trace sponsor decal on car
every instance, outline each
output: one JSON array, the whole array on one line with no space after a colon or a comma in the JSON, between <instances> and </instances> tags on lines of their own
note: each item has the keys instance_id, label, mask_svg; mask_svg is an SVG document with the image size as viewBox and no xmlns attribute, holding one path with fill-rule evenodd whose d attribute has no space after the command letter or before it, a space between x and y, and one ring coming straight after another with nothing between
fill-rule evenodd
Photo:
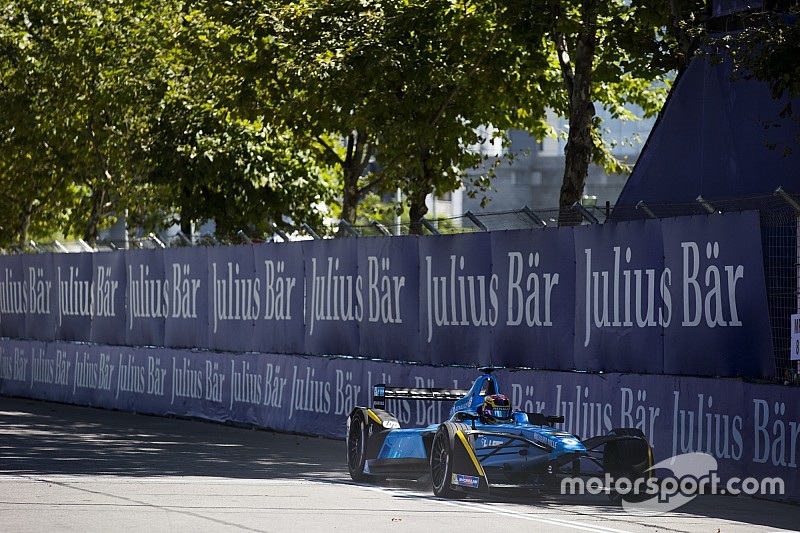
<instances>
[{"instance_id":1,"label":"sponsor decal on car","mask_svg":"<svg viewBox=\"0 0 800 533\"><path fill-rule=\"evenodd\" d=\"M474 476L470 476L461 474L452 473L452 478L451 483L455 485L472 488L478 488L479 484L479 478Z\"/></svg>"},{"instance_id":2,"label":"sponsor decal on car","mask_svg":"<svg viewBox=\"0 0 800 533\"><path fill-rule=\"evenodd\" d=\"M538 433L533 433L533 440L544 444L552 448L556 448L558 445L558 441L546 435Z\"/></svg>"},{"instance_id":3,"label":"sponsor decal on car","mask_svg":"<svg viewBox=\"0 0 800 533\"><path fill-rule=\"evenodd\" d=\"M476 447L482 447L480 448L491 447L498 447L504 445L507 441L499 439L488 437L481 437L476 443Z\"/></svg>"}]
</instances>

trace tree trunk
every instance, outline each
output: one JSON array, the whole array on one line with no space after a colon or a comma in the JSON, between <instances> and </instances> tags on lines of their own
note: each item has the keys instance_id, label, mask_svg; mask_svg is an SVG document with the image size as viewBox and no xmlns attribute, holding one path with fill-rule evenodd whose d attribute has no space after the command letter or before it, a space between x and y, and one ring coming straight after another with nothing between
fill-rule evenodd
<instances>
[{"instance_id":1,"label":"tree trunk","mask_svg":"<svg viewBox=\"0 0 800 533\"><path fill-rule=\"evenodd\" d=\"M92 192L89 216L84 231L84 240L93 247L96 243L98 235L98 227L100 223L107 215L105 206L109 192L108 187L113 186L114 181L110 172L108 156L103 151L97 138L95 131L95 116L93 112L88 116L88 135L97 159L97 177L95 181L91 186Z\"/></svg>"},{"instance_id":2,"label":"tree trunk","mask_svg":"<svg viewBox=\"0 0 800 533\"><path fill-rule=\"evenodd\" d=\"M570 100L569 132L565 153L565 167L559 202L560 212L558 225L578 225L581 221L580 216L571 209L572 205L581 200L593 151L592 128L595 111L591 98L592 73L597 31L597 12L595 0L584 0L582 7L582 30L577 36L572 67L562 61L562 68ZM567 55L565 47L564 52L563 58ZM563 41L560 46L566 46Z\"/></svg>"},{"instance_id":3,"label":"tree trunk","mask_svg":"<svg viewBox=\"0 0 800 533\"><path fill-rule=\"evenodd\" d=\"M355 224L357 216L357 208L360 198L358 184L359 174L353 175L352 168L344 168L343 182L344 180L343 192L342 209L340 218L351 225Z\"/></svg>"},{"instance_id":4,"label":"tree trunk","mask_svg":"<svg viewBox=\"0 0 800 533\"><path fill-rule=\"evenodd\" d=\"M423 226L421 222L422 218L427 214L428 209L425 203L425 199L427 195L427 191L414 189L409 195L409 207L410 221L409 234L416 235L420 235L424 234Z\"/></svg>"},{"instance_id":5,"label":"tree trunk","mask_svg":"<svg viewBox=\"0 0 800 533\"><path fill-rule=\"evenodd\" d=\"M369 161L371 146L367 140L367 135L362 132L353 132L348 137L348 143L345 158L342 164L343 178L343 188L341 220L347 224L354 225L357 218L357 208L364 193L359 187L359 181ZM349 233L340 229L337 236L348 236Z\"/></svg>"},{"instance_id":6,"label":"tree trunk","mask_svg":"<svg viewBox=\"0 0 800 533\"><path fill-rule=\"evenodd\" d=\"M22 211L18 234L18 245L23 248L27 246L29 233L33 214L33 201L29 200L23 208Z\"/></svg>"},{"instance_id":7,"label":"tree trunk","mask_svg":"<svg viewBox=\"0 0 800 533\"><path fill-rule=\"evenodd\" d=\"M96 186L93 190L91 200L91 208L84 232L84 240L91 246L95 246L98 236L98 228L105 215L104 208L106 201L106 192L105 188Z\"/></svg>"},{"instance_id":8,"label":"tree trunk","mask_svg":"<svg viewBox=\"0 0 800 533\"><path fill-rule=\"evenodd\" d=\"M421 221L428 211L425 201L427 195L433 192L433 178L432 171L429 167L428 162L430 157L427 151L423 150L421 158L422 162L422 175L416 180L411 180L409 184L409 190L408 195L410 222L409 233L413 235L423 235L424 231Z\"/></svg>"},{"instance_id":9,"label":"tree trunk","mask_svg":"<svg viewBox=\"0 0 800 533\"><path fill-rule=\"evenodd\" d=\"M181 217L180 220L180 230L191 242L192 238L192 221Z\"/></svg>"}]
</instances>

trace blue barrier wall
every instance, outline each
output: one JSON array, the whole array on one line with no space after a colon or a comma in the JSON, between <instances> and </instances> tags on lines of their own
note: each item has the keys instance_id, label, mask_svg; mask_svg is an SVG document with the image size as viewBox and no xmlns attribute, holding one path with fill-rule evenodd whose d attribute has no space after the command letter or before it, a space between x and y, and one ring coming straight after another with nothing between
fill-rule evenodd
<instances>
[{"instance_id":1,"label":"blue barrier wall","mask_svg":"<svg viewBox=\"0 0 800 533\"><path fill-rule=\"evenodd\" d=\"M134 348L55 342L0 340L0 394L162 415L192 416L217 421L233 421L286 431L340 438L344 437L346 416L354 405L370 405L372 385L381 382L394 385L466 388L479 373L473 369L390 363L342 358L308 357L271 354L236 354L156 348ZM497 372L501 388L518 409L566 416L565 429L584 437L603 434L614 427L639 427L652 443L656 461L693 450L709 453L718 460L720 478L779 477L785 481L786 493L780 498L797 501L800 494L800 389L793 387L754 385L734 380L628 374L599 374L535 371ZM441 422L450 411L447 403L390 401L388 406L404 426L421 426Z\"/></svg>"},{"instance_id":2,"label":"blue barrier wall","mask_svg":"<svg viewBox=\"0 0 800 533\"><path fill-rule=\"evenodd\" d=\"M489 364L550 369L716 376L774 377L775 373L757 212L745 212L565 228L506 231L462 235L321 240L297 243L96 253L0 256L0 336L40 340L87 341L110 345L187 347L234 352L333 354L440 365Z\"/></svg>"},{"instance_id":3,"label":"blue barrier wall","mask_svg":"<svg viewBox=\"0 0 800 533\"><path fill-rule=\"evenodd\" d=\"M547 368L498 374L517 408L566 416L565 429L586 437L621 426L641 428L653 444L657 460L692 451L704 451L718 458L721 476L783 477L790 499L797 499L800 416L797 388L746 384L737 380L686 376L775 376L757 213L748 212L565 228L510 231L451 236L345 239L266 245L0 257L0 394L164 415L191 416L332 437L343 437L346 415L354 405L368 405L372 383L465 388L476 376L472 365ZM440 422L447 415L447 405L398 401L389 406L403 424L417 426Z\"/></svg>"}]
</instances>

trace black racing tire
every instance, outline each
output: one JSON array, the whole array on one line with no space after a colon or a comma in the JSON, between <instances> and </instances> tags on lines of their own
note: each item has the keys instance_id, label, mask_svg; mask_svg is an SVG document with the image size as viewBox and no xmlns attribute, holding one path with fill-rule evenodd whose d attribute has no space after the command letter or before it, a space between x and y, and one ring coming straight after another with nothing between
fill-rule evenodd
<instances>
[{"instance_id":1,"label":"black racing tire","mask_svg":"<svg viewBox=\"0 0 800 533\"><path fill-rule=\"evenodd\" d=\"M446 422L438 428L432 443L430 456L431 474L431 482L435 496L450 499L458 499L463 498L465 494L452 488L451 484L453 460L453 452L456 432L462 424L455 424L450 422Z\"/></svg>"},{"instance_id":2,"label":"black racing tire","mask_svg":"<svg viewBox=\"0 0 800 533\"><path fill-rule=\"evenodd\" d=\"M362 411L358 410L351 414L349 428L346 441L347 447L347 462L350 475L353 480L359 482L367 480L369 476L364 472L366 461L366 456L368 433L367 431L366 420Z\"/></svg>"},{"instance_id":3,"label":"black racing tire","mask_svg":"<svg viewBox=\"0 0 800 533\"><path fill-rule=\"evenodd\" d=\"M652 450L644 435L640 430L632 428L616 428L610 431L610 435L632 437L625 440L611 442L605 445L604 460L604 470L615 479L625 478L634 483L638 480L647 481L652 475L650 469L653 465ZM612 502L619 503L623 500L630 502L642 502L653 496L645 493L638 494L630 493L622 495L612 487L608 494L609 498Z\"/></svg>"}]
</instances>

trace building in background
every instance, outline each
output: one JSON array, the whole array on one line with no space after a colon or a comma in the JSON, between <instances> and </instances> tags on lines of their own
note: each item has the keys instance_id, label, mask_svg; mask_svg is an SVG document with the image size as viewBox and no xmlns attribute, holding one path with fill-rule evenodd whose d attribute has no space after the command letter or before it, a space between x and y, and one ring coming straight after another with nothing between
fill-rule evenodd
<instances>
[{"instance_id":1,"label":"building in background","mask_svg":"<svg viewBox=\"0 0 800 533\"><path fill-rule=\"evenodd\" d=\"M430 196L428 200L429 213L433 216L459 216L468 211L475 213L518 210L526 205L534 211L557 210L565 163L564 151L566 140L562 138L547 138L539 142L524 131L509 131L511 145L504 150L515 155L511 164L505 159L495 170L496 176L492 182L492 190L472 198L463 189L434 198ZM616 144L612 151L615 156L632 166L640 154L643 145L656 119L623 122L601 112L606 139L615 140ZM613 205L626 182L629 174L608 174L602 167L590 166L584 192L585 196L596 198L597 206L602 207L608 202ZM491 159L503 154L498 146L487 142L474 148ZM568 122L552 114L547 121L559 133L567 132ZM484 195L491 199L485 207L480 207ZM491 137L491 131L486 131L486 137ZM483 170L469 171L477 174Z\"/></svg>"}]
</instances>

